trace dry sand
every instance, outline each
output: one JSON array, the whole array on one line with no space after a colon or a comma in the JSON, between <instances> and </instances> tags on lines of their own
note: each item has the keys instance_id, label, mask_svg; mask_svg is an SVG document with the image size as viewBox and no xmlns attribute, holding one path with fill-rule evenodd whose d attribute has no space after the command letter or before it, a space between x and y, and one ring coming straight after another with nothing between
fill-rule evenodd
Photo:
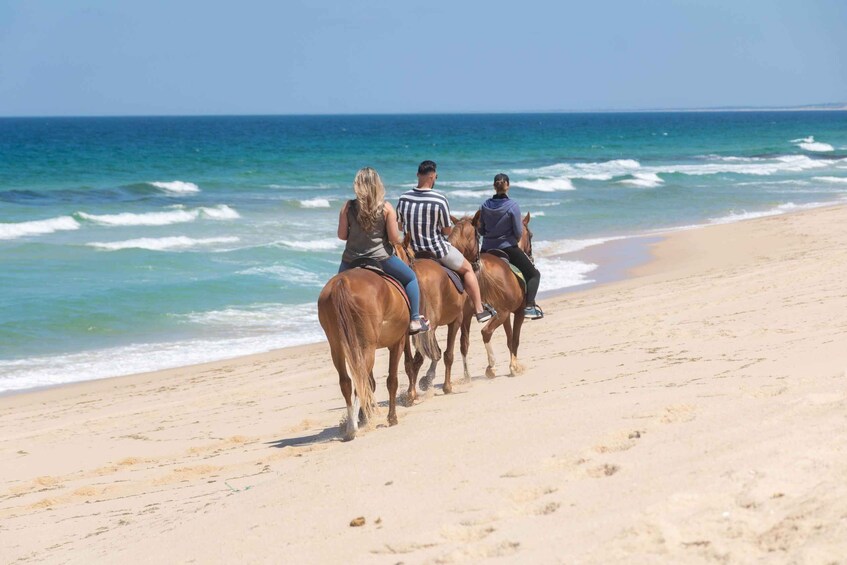
<instances>
[{"instance_id":1,"label":"dry sand","mask_svg":"<svg viewBox=\"0 0 847 565\"><path fill-rule=\"evenodd\" d=\"M438 388L415 406L399 409L400 425L388 429L383 420L349 444L338 441L343 402L325 343L151 374L91 382L0 398L0 563L105 563L437 563L493 561L508 563L840 563L847 554L847 207L834 207L676 233L654 246L655 260L628 280L544 301L547 319L526 324L521 354L528 371L511 379L500 333L498 378L484 378L485 354L476 331L471 346L472 381L446 397ZM385 375L386 356L378 356L376 375ZM385 401L384 376L379 379L378 398Z\"/></svg>"}]
</instances>

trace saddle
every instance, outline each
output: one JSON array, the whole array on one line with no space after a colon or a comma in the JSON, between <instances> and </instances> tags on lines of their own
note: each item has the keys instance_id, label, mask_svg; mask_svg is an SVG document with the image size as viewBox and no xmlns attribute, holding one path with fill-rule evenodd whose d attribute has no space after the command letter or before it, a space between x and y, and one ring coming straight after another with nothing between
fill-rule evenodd
<instances>
[{"instance_id":1,"label":"saddle","mask_svg":"<svg viewBox=\"0 0 847 565\"><path fill-rule=\"evenodd\" d=\"M526 294L526 281L523 274L515 265L510 262L507 254L503 251L499 249L492 249L481 252L489 254L505 261L516 277L523 293Z\"/></svg>"},{"instance_id":2,"label":"saddle","mask_svg":"<svg viewBox=\"0 0 847 565\"><path fill-rule=\"evenodd\" d=\"M439 264L453 283L458 293L461 294L464 292L464 284L460 276L456 272L440 263L434 253L427 251L415 251L415 259L430 259Z\"/></svg>"},{"instance_id":3,"label":"saddle","mask_svg":"<svg viewBox=\"0 0 847 565\"><path fill-rule=\"evenodd\" d=\"M405 302L411 314L411 306L409 298L402 283L384 271L381 267L378 261L370 258L360 258L355 260L351 264L351 268L361 268L366 269L380 276L399 291Z\"/></svg>"}]
</instances>

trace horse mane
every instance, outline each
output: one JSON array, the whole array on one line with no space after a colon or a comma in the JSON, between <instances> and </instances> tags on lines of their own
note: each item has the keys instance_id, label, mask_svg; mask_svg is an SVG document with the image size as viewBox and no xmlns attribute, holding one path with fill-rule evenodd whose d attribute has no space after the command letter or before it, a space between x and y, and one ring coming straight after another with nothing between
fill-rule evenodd
<instances>
[{"instance_id":1,"label":"horse mane","mask_svg":"<svg viewBox=\"0 0 847 565\"><path fill-rule=\"evenodd\" d=\"M351 373L350 377L364 413L368 419L377 411L374 393L370 383L370 373L367 368L363 354L365 348L361 338L363 313L356 308L353 295L346 277L342 276L337 278L335 297L340 334L339 336L344 355L347 360Z\"/></svg>"}]
</instances>

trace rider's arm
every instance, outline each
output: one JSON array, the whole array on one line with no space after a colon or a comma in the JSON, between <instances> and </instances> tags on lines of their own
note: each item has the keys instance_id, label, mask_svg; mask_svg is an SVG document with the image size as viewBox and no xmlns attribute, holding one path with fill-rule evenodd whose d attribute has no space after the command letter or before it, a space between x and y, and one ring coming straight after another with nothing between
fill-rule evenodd
<instances>
[{"instance_id":1,"label":"rider's arm","mask_svg":"<svg viewBox=\"0 0 847 565\"><path fill-rule=\"evenodd\" d=\"M402 234L399 229L396 212L390 203L385 202L384 209L386 232L390 243L395 244L402 244L404 239Z\"/></svg>"},{"instance_id":2,"label":"rider's arm","mask_svg":"<svg viewBox=\"0 0 847 565\"><path fill-rule=\"evenodd\" d=\"M440 207L441 214L441 218L442 226L440 230L443 235L448 236L451 234L453 228L451 224L451 221L449 209L446 205L444 207Z\"/></svg>"},{"instance_id":3,"label":"rider's arm","mask_svg":"<svg viewBox=\"0 0 847 565\"><path fill-rule=\"evenodd\" d=\"M478 213L479 215L478 217L479 219L476 227L478 234L483 236L486 235L486 231L484 217L482 213L482 208L481 206Z\"/></svg>"},{"instance_id":4,"label":"rider's arm","mask_svg":"<svg viewBox=\"0 0 847 565\"><path fill-rule=\"evenodd\" d=\"M518 204L513 201L513 206L511 210L514 234L516 239L520 241L523 231L523 225L521 216L521 212Z\"/></svg>"},{"instance_id":5,"label":"rider's arm","mask_svg":"<svg viewBox=\"0 0 847 565\"><path fill-rule=\"evenodd\" d=\"M341 210L339 215L338 228L337 234L339 239L346 241L348 237L349 232L349 228L347 216L347 212L349 204L349 201L346 201Z\"/></svg>"}]
</instances>

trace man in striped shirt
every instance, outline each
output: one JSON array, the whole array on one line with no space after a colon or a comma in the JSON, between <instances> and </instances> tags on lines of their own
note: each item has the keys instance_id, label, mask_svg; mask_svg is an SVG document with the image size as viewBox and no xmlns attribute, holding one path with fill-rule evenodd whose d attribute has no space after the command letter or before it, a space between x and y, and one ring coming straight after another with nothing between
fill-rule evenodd
<instances>
[{"instance_id":1,"label":"man in striped shirt","mask_svg":"<svg viewBox=\"0 0 847 565\"><path fill-rule=\"evenodd\" d=\"M405 232L410 235L412 248L415 252L422 251L431 252L441 264L457 272L462 278L467 292L474 304L477 321L484 323L491 319L497 313L491 307L482 303L477 278L468 260L448 242L447 237L452 229L448 202L445 196L433 189L437 178L436 165L432 160L422 161L418 168L418 183L416 188L408 191L401 196L397 208L397 214Z\"/></svg>"}]
</instances>

